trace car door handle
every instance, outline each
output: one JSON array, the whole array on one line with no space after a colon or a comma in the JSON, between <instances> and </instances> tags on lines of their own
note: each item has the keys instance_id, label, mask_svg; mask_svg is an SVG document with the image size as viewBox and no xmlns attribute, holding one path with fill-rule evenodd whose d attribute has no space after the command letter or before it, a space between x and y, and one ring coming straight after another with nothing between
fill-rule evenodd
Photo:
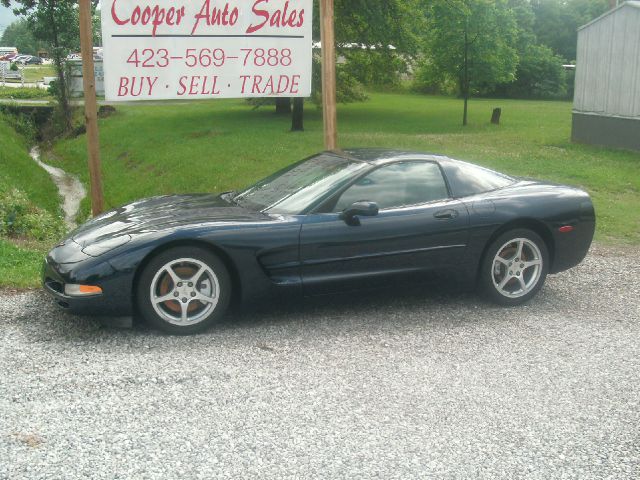
<instances>
[{"instance_id":1,"label":"car door handle","mask_svg":"<svg viewBox=\"0 0 640 480\"><path fill-rule=\"evenodd\" d=\"M438 219L452 219L457 217L458 215L458 211L454 209L449 209L445 210L439 211L434 214L434 217Z\"/></svg>"}]
</instances>

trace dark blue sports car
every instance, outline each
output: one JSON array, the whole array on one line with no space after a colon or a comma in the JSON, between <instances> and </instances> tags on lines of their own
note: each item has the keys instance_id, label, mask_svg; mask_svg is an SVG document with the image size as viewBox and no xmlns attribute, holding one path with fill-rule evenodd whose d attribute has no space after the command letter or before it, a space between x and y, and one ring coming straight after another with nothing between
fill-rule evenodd
<instances>
[{"instance_id":1,"label":"dark blue sports car","mask_svg":"<svg viewBox=\"0 0 640 480\"><path fill-rule=\"evenodd\" d=\"M321 153L293 165L240 192L156 197L138 201L108 212L79 227L49 253L44 266L43 281L45 289L54 296L59 305L73 312L111 316L142 315L148 322L169 333L188 334L202 331L220 319L233 299L244 302L285 290L308 295L368 287L435 274L448 275L477 285L490 299L506 306L521 304L537 294L548 273L560 272L578 264L590 248L595 226L594 208L588 194L578 188L510 177L472 164L437 155L383 150L349 150Z\"/></svg>"}]
</instances>

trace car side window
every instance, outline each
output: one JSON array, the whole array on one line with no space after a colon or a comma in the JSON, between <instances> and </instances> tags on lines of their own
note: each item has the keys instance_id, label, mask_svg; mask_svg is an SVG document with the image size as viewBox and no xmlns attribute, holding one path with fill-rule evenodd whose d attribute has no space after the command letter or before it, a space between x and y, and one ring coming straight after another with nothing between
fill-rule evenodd
<instances>
[{"instance_id":1,"label":"car side window","mask_svg":"<svg viewBox=\"0 0 640 480\"><path fill-rule=\"evenodd\" d=\"M399 207L418 204L448 198L449 194L439 166L432 162L408 161L406 162L398 162L383 166L366 175L358 180L341 194L336 203L333 212L339 212L358 201L372 201L377 203L380 209Z\"/></svg>"}]
</instances>

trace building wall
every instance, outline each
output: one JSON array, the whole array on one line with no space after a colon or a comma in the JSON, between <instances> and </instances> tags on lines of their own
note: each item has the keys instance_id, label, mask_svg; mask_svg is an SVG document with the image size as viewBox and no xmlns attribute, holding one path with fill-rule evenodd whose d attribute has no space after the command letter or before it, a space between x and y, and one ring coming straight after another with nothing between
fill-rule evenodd
<instances>
[{"instance_id":1,"label":"building wall","mask_svg":"<svg viewBox=\"0 0 640 480\"><path fill-rule=\"evenodd\" d=\"M626 5L583 28L578 33L578 47L575 86L574 110L578 111L630 117L640 117L640 8L634 6Z\"/></svg>"},{"instance_id":2,"label":"building wall","mask_svg":"<svg viewBox=\"0 0 640 480\"><path fill-rule=\"evenodd\" d=\"M572 142L596 145L600 145L631 150L640 150L640 118L629 118L580 113L574 111L572 122Z\"/></svg>"},{"instance_id":3,"label":"building wall","mask_svg":"<svg viewBox=\"0 0 640 480\"><path fill-rule=\"evenodd\" d=\"M640 137L640 45L640 2L622 5L616 10L596 20L579 30L575 84L573 130L572 137L575 141L629 148L640 149L640 142L634 137Z\"/></svg>"}]
</instances>

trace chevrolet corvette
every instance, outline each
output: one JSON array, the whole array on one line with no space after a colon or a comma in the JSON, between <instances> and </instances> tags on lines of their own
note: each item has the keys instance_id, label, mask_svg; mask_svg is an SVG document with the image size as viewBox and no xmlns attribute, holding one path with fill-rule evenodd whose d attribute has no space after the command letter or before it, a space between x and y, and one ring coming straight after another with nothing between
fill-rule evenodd
<instances>
[{"instance_id":1,"label":"chevrolet corvette","mask_svg":"<svg viewBox=\"0 0 640 480\"><path fill-rule=\"evenodd\" d=\"M239 192L161 196L137 201L100 215L76 229L50 251L44 263L43 285L61 307L73 313L107 316L140 316L155 327L172 334L190 334L202 331L221 319L232 301L242 303L281 292L312 295L372 287L439 274L456 278L476 286L490 300L509 307L529 301L542 288L547 274L560 272L581 263L590 247L595 229L595 213L589 194L578 188L505 175L473 164L438 155L387 150L355 149L317 154L292 165Z\"/></svg>"}]
</instances>

